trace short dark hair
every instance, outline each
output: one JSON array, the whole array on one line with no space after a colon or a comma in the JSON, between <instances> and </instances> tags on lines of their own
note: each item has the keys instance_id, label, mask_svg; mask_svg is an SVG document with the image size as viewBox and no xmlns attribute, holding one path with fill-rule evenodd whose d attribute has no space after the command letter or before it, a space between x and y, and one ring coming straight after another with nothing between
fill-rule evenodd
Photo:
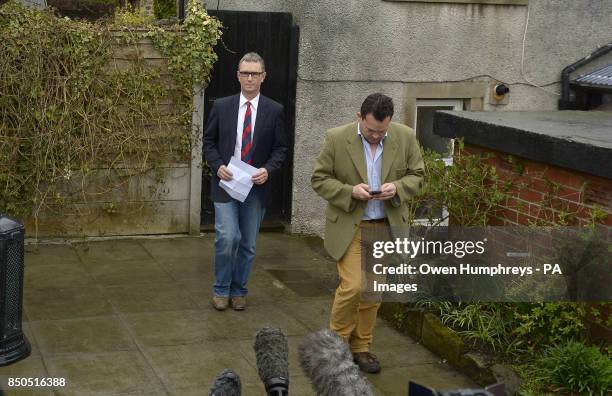
<instances>
[{"instance_id":1,"label":"short dark hair","mask_svg":"<svg viewBox=\"0 0 612 396\"><path fill-rule=\"evenodd\" d=\"M388 117L392 117L394 112L393 100L389 97L381 93L372 93L366 97L361 106L360 114L362 118L365 118L367 114L372 114L376 120L380 121L384 121Z\"/></svg>"}]
</instances>

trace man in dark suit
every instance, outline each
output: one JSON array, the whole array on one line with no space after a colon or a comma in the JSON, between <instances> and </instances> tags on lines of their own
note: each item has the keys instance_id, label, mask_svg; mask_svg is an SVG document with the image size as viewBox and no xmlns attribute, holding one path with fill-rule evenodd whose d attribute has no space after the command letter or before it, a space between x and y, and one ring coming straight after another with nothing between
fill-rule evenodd
<instances>
[{"instance_id":1,"label":"man in dark suit","mask_svg":"<svg viewBox=\"0 0 612 396\"><path fill-rule=\"evenodd\" d=\"M215 279L212 302L213 307L218 310L225 310L230 304L234 310L244 310L246 306L247 283L255 254L256 238L265 212L265 208L270 201L271 189L270 176L280 168L286 156L287 148L282 105L260 94L260 87L266 76L264 61L257 53L248 53L243 56L238 65L237 77L241 87L241 93L216 100L210 112L204 133L203 144L204 157L214 176L211 185L211 193L215 209L215 229L216 233L214 265ZM252 177L254 185L245 201L240 202L230 197L219 185L220 179L228 181L232 179L232 175L227 166L233 156L259 169Z\"/></svg>"}]
</instances>

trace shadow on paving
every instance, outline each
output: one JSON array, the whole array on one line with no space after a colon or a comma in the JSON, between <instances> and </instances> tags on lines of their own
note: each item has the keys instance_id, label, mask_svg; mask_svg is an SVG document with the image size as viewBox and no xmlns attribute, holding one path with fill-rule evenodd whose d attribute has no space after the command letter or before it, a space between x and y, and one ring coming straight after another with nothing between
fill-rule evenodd
<instances>
[{"instance_id":1,"label":"shadow on paving","mask_svg":"<svg viewBox=\"0 0 612 396\"><path fill-rule=\"evenodd\" d=\"M257 256L249 284L250 291L247 310L217 312L210 305L212 279L213 235L153 239L113 240L57 245L26 245L24 300L24 331L33 348L32 355L26 359L0 369L0 376L15 375L26 377L65 377L69 383L66 388L51 390L8 391L8 395L206 395L213 378L225 368L233 368L241 375L244 396L266 394L257 374L255 357L252 347L254 334L264 326L279 326L288 334L290 350L290 395L315 395L298 364L297 349L304 335L327 326L333 293L337 280L334 262L326 256L319 239L295 237L279 233L264 233L259 236ZM470 380L440 362L439 358L409 338L400 334L378 319L372 351L380 357L383 368L381 374L368 376L378 395L406 395L409 378L440 389L475 386Z\"/></svg>"}]
</instances>

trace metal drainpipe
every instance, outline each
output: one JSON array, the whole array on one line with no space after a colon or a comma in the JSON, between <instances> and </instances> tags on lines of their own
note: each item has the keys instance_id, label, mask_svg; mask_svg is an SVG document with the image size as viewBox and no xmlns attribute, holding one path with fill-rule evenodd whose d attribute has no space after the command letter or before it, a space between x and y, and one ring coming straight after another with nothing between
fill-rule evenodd
<instances>
[{"instance_id":1,"label":"metal drainpipe","mask_svg":"<svg viewBox=\"0 0 612 396\"><path fill-rule=\"evenodd\" d=\"M186 7L185 2L188 0L178 0L177 3L177 8L178 18L181 24L184 20L186 15Z\"/></svg>"},{"instance_id":2,"label":"metal drainpipe","mask_svg":"<svg viewBox=\"0 0 612 396\"><path fill-rule=\"evenodd\" d=\"M580 67L589 62L611 51L612 49L612 42L607 44L600 47L596 50L590 54L576 62L564 68L562 72L562 93L561 98L558 103L558 110L565 110L570 109L573 102L570 102L570 97L569 77L571 73Z\"/></svg>"}]
</instances>

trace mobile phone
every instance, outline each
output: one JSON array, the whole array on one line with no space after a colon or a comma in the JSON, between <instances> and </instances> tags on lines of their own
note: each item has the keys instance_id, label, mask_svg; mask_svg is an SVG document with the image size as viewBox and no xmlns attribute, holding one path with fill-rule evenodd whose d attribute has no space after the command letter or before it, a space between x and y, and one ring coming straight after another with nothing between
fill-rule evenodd
<instances>
[{"instance_id":1,"label":"mobile phone","mask_svg":"<svg viewBox=\"0 0 612 396\"><path fill-rule=\"evenodd\" d=\"M377 195L381 194L381 191L379 190L373 190L375 191L370 191L369 194L372 195Z\"/></svg>"}]
</instances>

